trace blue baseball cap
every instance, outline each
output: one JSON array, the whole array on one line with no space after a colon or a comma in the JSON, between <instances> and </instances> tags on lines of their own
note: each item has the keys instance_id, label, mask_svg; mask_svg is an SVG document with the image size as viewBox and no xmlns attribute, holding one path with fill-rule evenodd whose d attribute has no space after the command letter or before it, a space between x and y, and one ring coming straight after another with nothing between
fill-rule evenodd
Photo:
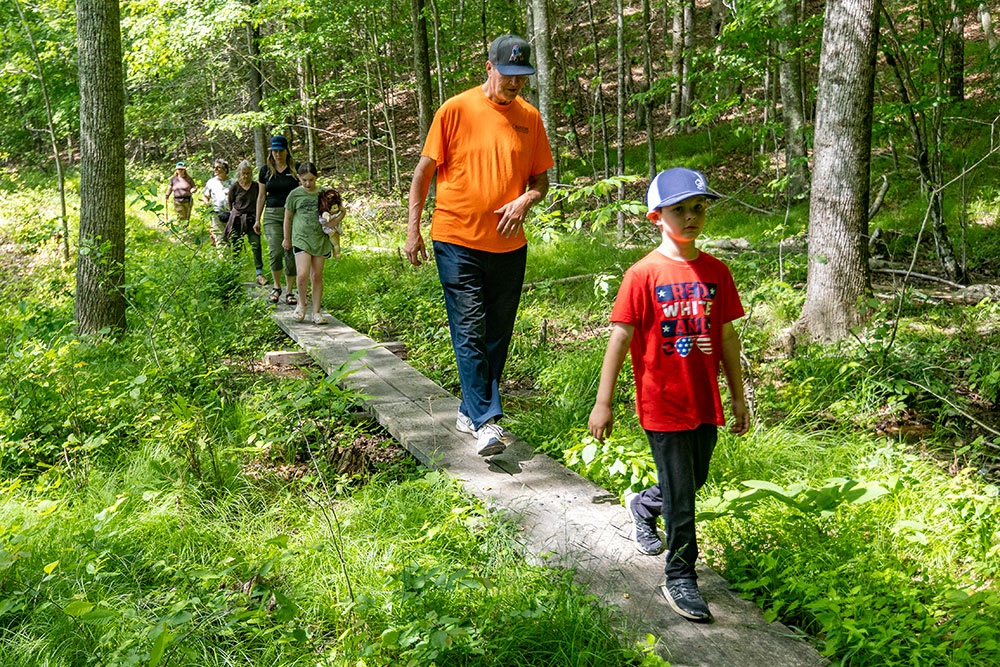
<instances>
[{"instance_id":1,"label":"blue baseball cap","mask_svg":"<svg viewBox=\"0 0 1000 667\"><path fill-rule=\"evenodd\" d=\"M530 65L531 46L527 41L517 35L502 35L494 40L489 47L488 60L501 74L507 76L530 75L535 74L535 68Z\"/></svg>"},{"instance_id":2,"label":"blue baseball cap","mask_svg":"<svg viewBox=\"0 0 1000 667\"><path fill-rule=\"evenodd\" d=\"M270 150L288 150L288 143L286 138L282 135L276 135L271 138L270 146Z\"/></svg>"},{"instance_id":3,"label":"blue baseball cap","mask_svg":"<svg viewBox=\"0 0 1000 667\"><path fill-rule=\"evenodd\" d=\"M175 169L186 168L185 162L181 161L180 161L176 163L175 168Z\"/></svg>"},{"instance_id":4,"label":"blue baseball cap","mask_svg":"<svg viewBox=\"0 0 1000 667\"><path fill-rule=\"evenodd\" d=\"M693 196L701 195L711 199L717 199L721 196L708 190L706 178L702 172L688 168L676 167L658 173L650 183L647 193L648 212L653 213L662 207L671 205Z\"/></svg>"}]
</instances>

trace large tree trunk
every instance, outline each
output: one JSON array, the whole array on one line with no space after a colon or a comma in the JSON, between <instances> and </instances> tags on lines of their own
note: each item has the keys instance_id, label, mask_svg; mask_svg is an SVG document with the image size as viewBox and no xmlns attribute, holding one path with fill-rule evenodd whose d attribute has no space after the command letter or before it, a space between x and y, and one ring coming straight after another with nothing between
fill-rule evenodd
<instances>
[{"instance_id":1,"label":"large tree trunk","mask_svg":"<svg viewBox=\"0 0 1000 667\"><path fill-rule=\"evenodd\" d=\"M432 91L429 52L423 0L410 0L412 29L413 62L417 87L418 117L421 145L429 130L433 116Z\"/></svg>"},{"instance_id":2,"label":"large tree trunk","mask_svg":"<svg viewBox=\"0 0 1000 667\"><path fill-rule=\"evenodd\" d=\"M998 47L998 39L993 28L993 22L990 10L986 3L980 3L978 6L978 15L980 20L990 53L996 52Z\"/></svg>"},{"instance_id":3,"label":"large tree trunk","mask_svg":"<svg viewBox=\"0 0 1000 667\"><path fill-rule=\"evenodd\" d=\"M119 4L111 0L76 0L79 67L81 152L80 181L80 230L76 282L75 316L79 333L91 334L103 331L123 332L126 326L124 292L125 212L124 94Z\"/></svg>"},{"instance_id":4,"label":"large tree trunk","mask_svg":"<svg viewBox=\"0 0 1000 667\"><path fill-rule=\"evenodd\" d=\"M797 0L784 0L778 6L778 22L784 36L778 43L780 58L779 72L786 165L788 177L787 197L796 198L805 191L808 178L807 155L800 60L801 56L796 51L797 44L790 37L800 22L800 18L797 14L798 4Z\"/></svg>"},{"instance_id":5,"label":"large tree trunk","mask_svg":"<svg viewBox=\"0 0 1000 667\"><path fill-rule=\"evenodd\" d=\"M858 299L871 291L867 258L867 226L869 202L870 157L875 55L877 46L880 0L828 0L822 42L815 141L815 168L810 203L807 297L799 323L813 338L830 341L845 338L852 328L864 320Z\"/></svg>"},{"instance_id":6,"label":"large tree trunk","mask_svg":"<svg viewBox=\"0 0 1000 667\"><path fill-rule=\"evenodd\" d=\"M624 30L624 13L623 0L616 0L616 35L617 51L616 55L617 65L617 118L616 129L617 163L616 175L620 176L624 175L625 164L624 159L625 125L626 66L625 59ZM618 210L616 218L616 226L618 239L623 239L625 226L623 210ZM624 184L620 183L618 187L618 201L624 201Z\"/></svg>"},{"instance_id":7,"label":"large tree trunk","mask_svg":"<svg viewBox=\"0 0 1000 667\"><path fill-rule=\"evenodd\" d=\"M261 111L264 94L263 80L259 50L259 29L251 23L245 25L249 71L248 84L249 88L250 112L256 112ZM253 128L256 169L262 168L266 163L268 147L267 140L267 130L263 124L256 124Z\"/></svg>"},{"instance_id":8,"label":"large tree trunk","mask_svg":"<svg viewBox=\"0 0 1000 667\"><path fill-rule=\"evenodd\" d=\"M592 39L594 47L594 65L597 76L595 93L596 107L599 117L604 166L603 173L603 178L609 178L610 160L608 145L606 116L603 99L603 79L599 47L599 41L596 28L596 22L593 5L593 0L588 0L588 6Z\"/></svg>"}]
</instances>

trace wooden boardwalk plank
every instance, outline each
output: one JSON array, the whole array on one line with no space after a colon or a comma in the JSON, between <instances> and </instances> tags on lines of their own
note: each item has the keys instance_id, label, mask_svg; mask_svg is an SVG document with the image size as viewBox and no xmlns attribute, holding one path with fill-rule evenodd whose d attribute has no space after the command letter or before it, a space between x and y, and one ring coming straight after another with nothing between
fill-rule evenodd
<instances>
[{"instance_id":1,"label":"wooden boardwalk plank","mask_svg":"<svg viewBox=\"0 0 1000 667\"><path fill-rule=\"evenodd\" d=\"M698 567L700 588L716 619L710 624L692 624L673 613L657 594L656 585L662 580L663 558L639 555L630 540L630 522L616 497L548 457L508 432L510 443L505 453L485 460L475 454L474 438L455 430L455 417L460 401L374 341L331 317L327 327L295 322L289 308L281 305L271 317L330 374L344 366L352 371L342 383L367 395L366 407L385 428L424 465L445 471L462 482L466 490L518 523L526 557L544 565L574 568L577 582L609 604L619 606L627 620L622 632L637 639L649 632L661 640L661 655L678 667L709 665L723 667L796 667L828 664L813 648L780 623L766 623L757 607L734 594L721 576L705 566Z\"/></svg>"}]
</instances>

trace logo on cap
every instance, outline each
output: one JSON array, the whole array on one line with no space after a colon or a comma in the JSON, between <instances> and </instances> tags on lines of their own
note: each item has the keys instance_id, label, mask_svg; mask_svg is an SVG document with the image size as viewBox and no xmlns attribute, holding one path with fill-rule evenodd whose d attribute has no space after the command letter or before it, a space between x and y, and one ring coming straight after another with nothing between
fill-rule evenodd
<instances>
[{"instance_id":1,"label":"logo on cap","mask_svg":"<svg viewBox=\"0 0 1000 667\"><path fill-rule=\"evenodd\" d=\"M705 181L700 175L695 177L695 184L696 188L700 191L705 191L706 187Z\"/></svg>"},{"instance_id":2,"label":"logo on cap","mask_svg":"<svg viewBox=\"0 0 1000 667\"><path fill-rule=\"evenodd\" d=\"M509 63L519 64L523 64L524 58L520 44L515 44L512 46L511 53L509 59Z\"/></svg>"}]
</instances>

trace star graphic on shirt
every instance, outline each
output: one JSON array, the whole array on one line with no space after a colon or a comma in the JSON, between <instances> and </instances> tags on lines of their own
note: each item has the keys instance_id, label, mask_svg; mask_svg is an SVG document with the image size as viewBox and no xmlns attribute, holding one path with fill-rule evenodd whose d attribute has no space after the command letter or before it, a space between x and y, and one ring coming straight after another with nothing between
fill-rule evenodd
<instances>
[{"instance_id":1,"label":"star graphic on shirt","mask_svg":"<svg viewBox=\"0 0 1000 667\"><path fill-rule=\"evenodd\" d=\"M666 300L669 296L669 291L666 287L662 286L657 286L655 290L658 301L662 301Z\"/></svg>"}]
</instances>

